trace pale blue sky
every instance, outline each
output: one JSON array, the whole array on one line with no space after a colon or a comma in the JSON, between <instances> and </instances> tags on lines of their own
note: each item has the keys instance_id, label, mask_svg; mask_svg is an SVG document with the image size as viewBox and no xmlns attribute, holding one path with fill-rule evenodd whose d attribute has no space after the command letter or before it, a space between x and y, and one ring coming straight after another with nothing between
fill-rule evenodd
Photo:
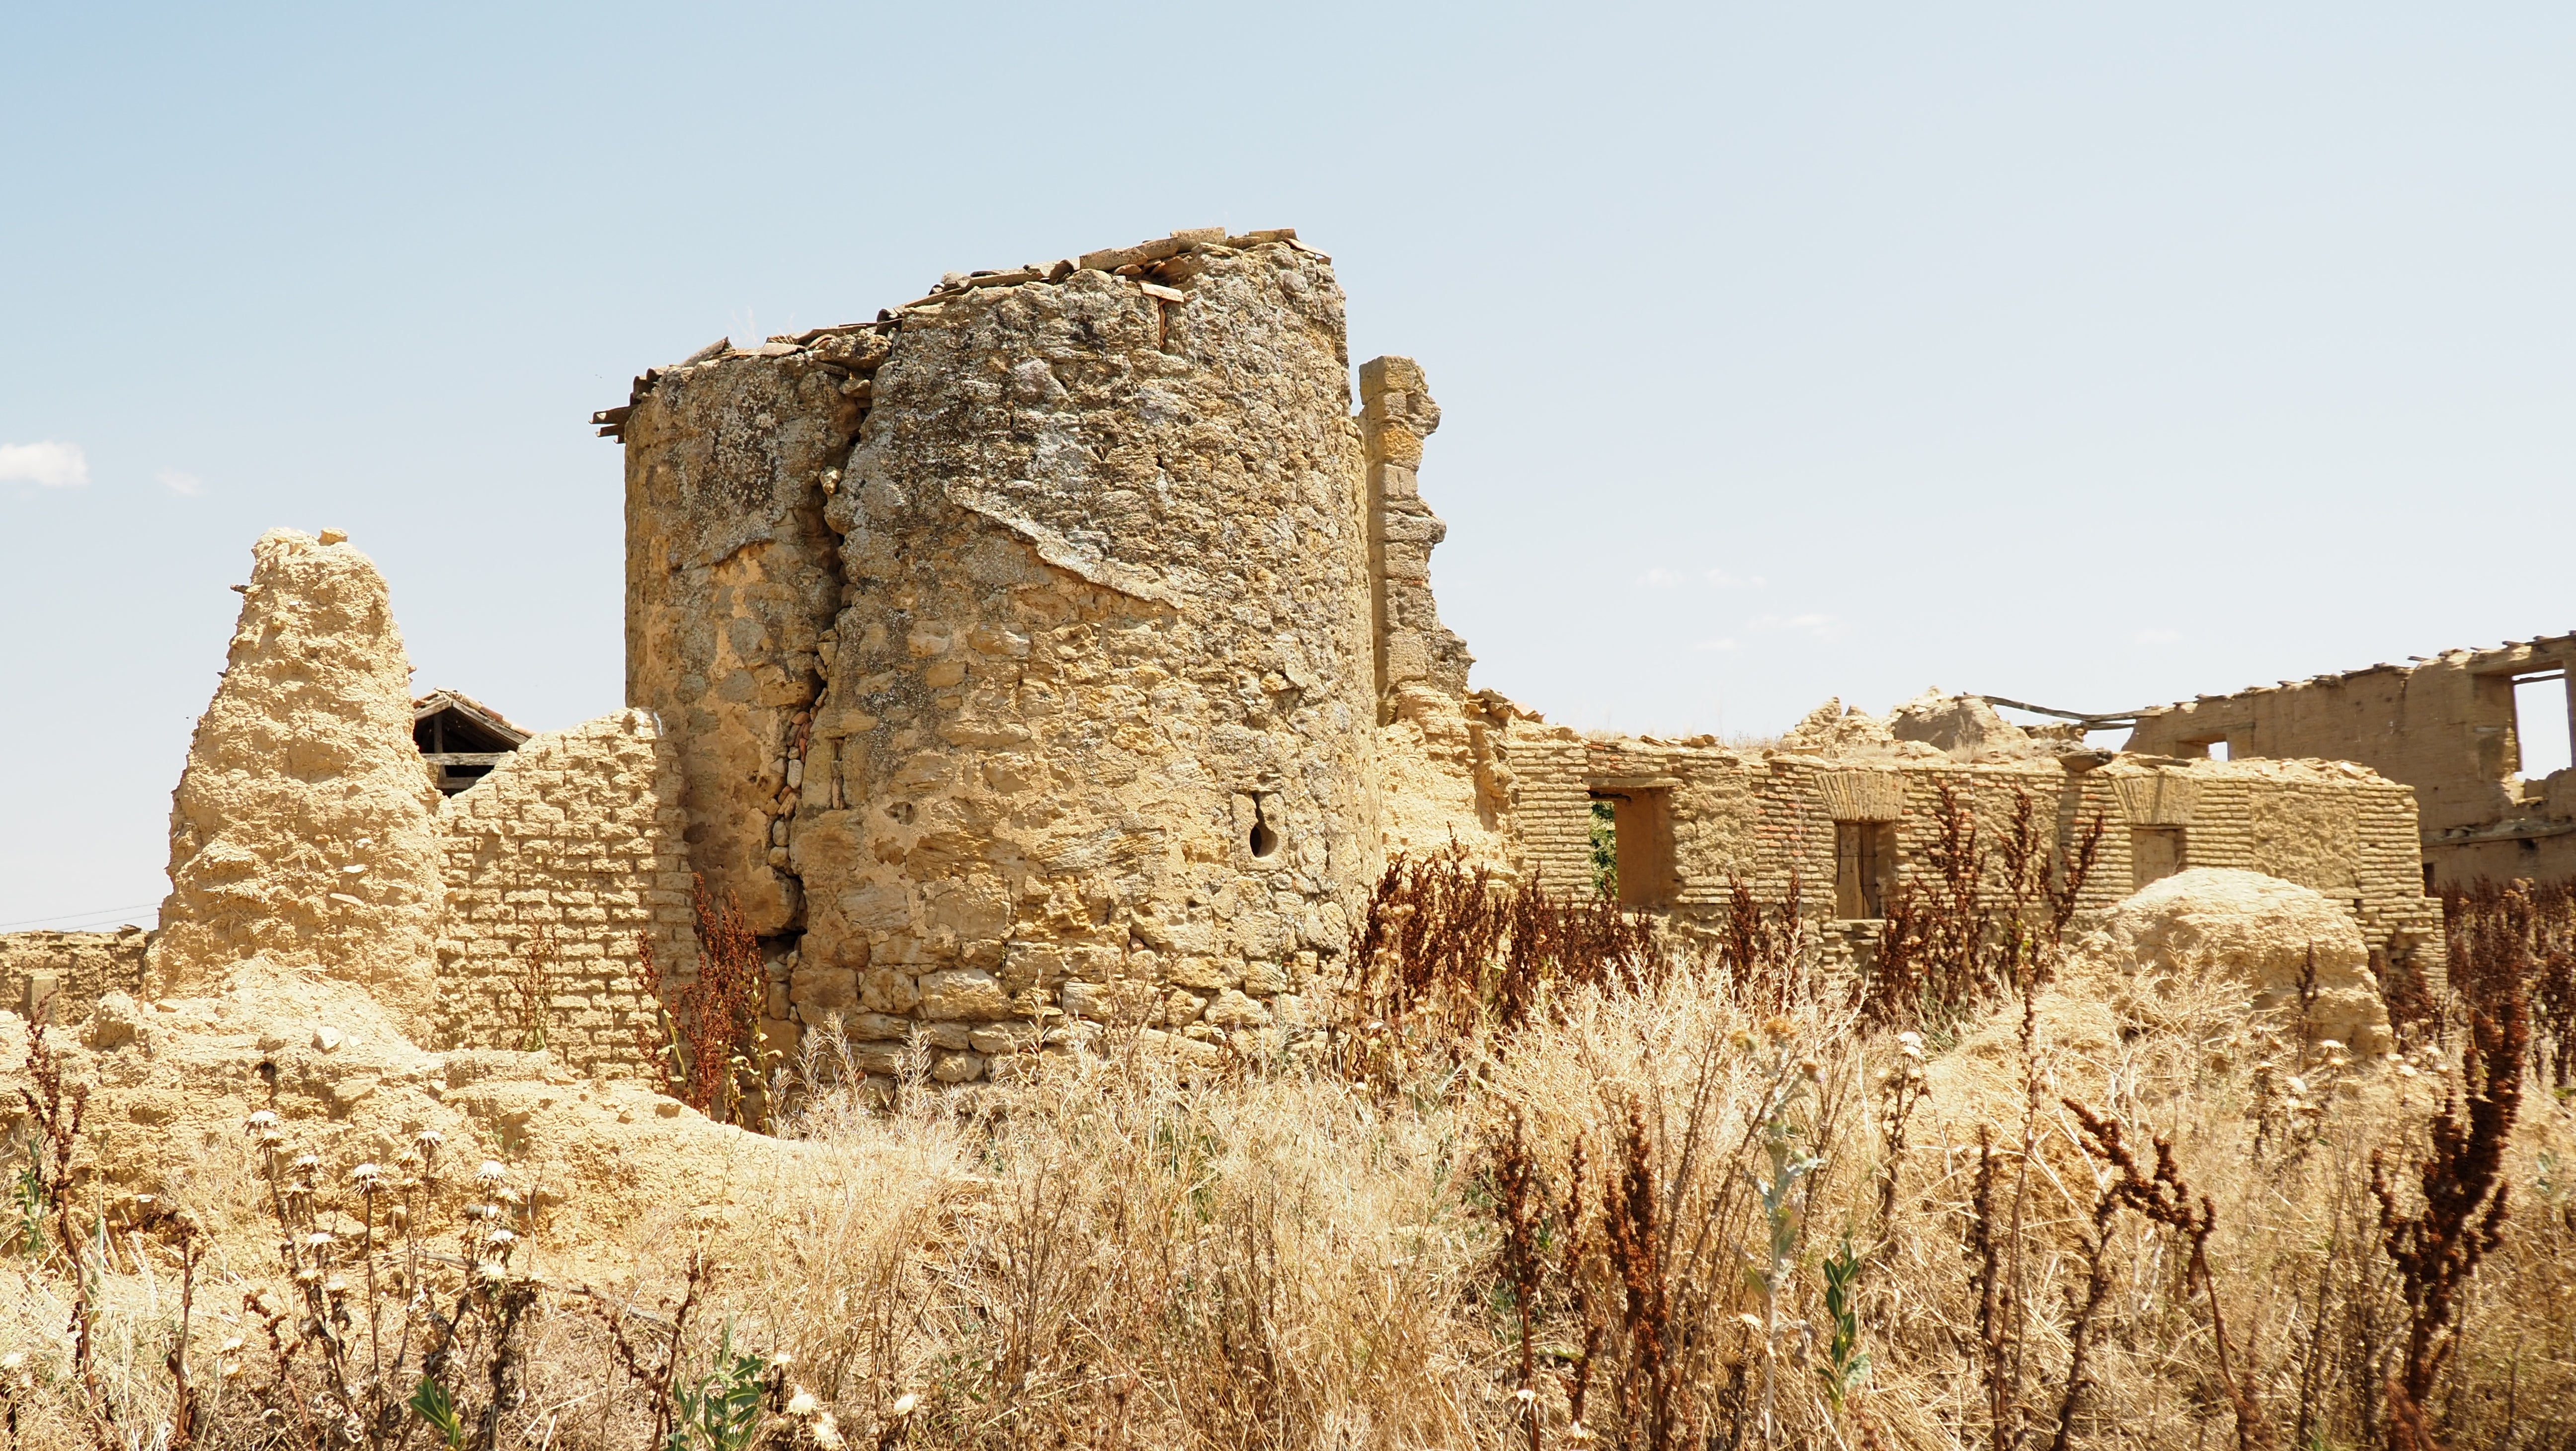
<instances>
[{"instance_id":1,"label":"pale blue sky","mask_svg":"<svg viewBox=\"0 0 2576 1451\"><path fill-rule=\"evenodd\" d=\"M1204 224L1291 226L1339 259L1358 358L1415 355L1445 411L1423 484L1452 529L1434 564L1443 613L1480 657L1475 681L1580 726L1775 731L1831 693L1876 710L1931 684L2103 710L2576 627L2568 542L2576 536L2576 12L2560 6L944 6L40 6L0 1L0 871L0 925L142 917L162 891L167 797L220 664L250 541L266 526L343 527L386 568L422 687L456 686L541 729L565 726L621 703L619 453L583 425L640 371L711 340L871 316L954 269L1016 264Z\"/></svg>"}]
</instances>

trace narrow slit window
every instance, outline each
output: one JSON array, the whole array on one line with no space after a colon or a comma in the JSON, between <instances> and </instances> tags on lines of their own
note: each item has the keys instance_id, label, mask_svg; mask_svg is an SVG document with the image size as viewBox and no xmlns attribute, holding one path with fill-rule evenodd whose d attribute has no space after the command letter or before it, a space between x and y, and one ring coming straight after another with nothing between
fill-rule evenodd
<instances>
[{"instance_id":1,"label":"narrow slit window","mask_svg":"<svg viewBox=\"0 0 2576 1451\"><path fill-rule=\"evenodd\" d=\"M1257 859L1267 859L1276 853L1283 839L1273 824L1274 808L1271 797L1257 794L1254 798L1254 817L1249 833L1248 845L1252 856Z\"/></svg>"}]
</instances>

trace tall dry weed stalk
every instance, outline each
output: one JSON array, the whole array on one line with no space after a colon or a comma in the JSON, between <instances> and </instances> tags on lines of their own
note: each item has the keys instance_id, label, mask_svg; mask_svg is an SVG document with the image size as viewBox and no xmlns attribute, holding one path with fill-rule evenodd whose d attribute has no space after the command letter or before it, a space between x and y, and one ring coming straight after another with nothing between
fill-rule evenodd
<instances>
[{"instance_id":1,"label":"tall dry weed stalk","mask_svg":"<svg viewBox=\"0 0 2576 1451\"><path fill-rule=\"evenodd\" d=\"M699 956L696 976L674 984L660 980L647 938L636 938L658 1018L654 1029L637 1024L638 1044L670 1092L717 1121L764 1129L771 1113L764 1087L776 1055L763 1046L759 1025L769 992L765 956L733 892L718 899L701 876L693 876L693 917ZM656 1030L662 1042L649 1042Z\"/></svg>"},{"instance_id":2,"label":"tall dry weed stalk","mask_svg":"<svg viewBox=\"0 0 2576 1451\"><path fill-rule=\"evenodd\" d=\"M2541 959L2549 939L2538 895L2523 881L2474 897L2455 921L2450 954L2452 981L2468 1021L2459 1089L2448 1095L2426 1126L2428 1149L2416 1167L2416 1202L2409 1206L2392 1179L2384 1148L2372 1151L2370 1189L2378 1205L2382 1245L2399 1272L2408 1321L2404 1349L2387 1382L2390 1451L2435 1451L2440 1446L2431 1409L2437 1384L2459 1346L2461 1299L2478 1266L2503 1243L2510 1186L2503 1177L2531 1039L2527 999L2533 981L2550 970Z\"/></svg>"},{"instance_id":3,"label":"tall dry weed stalk","mask_svg":"<svg viewBox=\"0 0 2576 1451\"><path fill-rule=\"evenodd\" d=\"M2576 1085L2576 880L2547 881L2521 880L2500 883L2486 880L2447 887L2442 893L2449 953L2448 966L2453 992L2466 1002L2500 1002L2507 981L2520 983L2527 1009L2534 1064L2545 1084L2561 1090Z\"/></svg>"},{"instance_id":4,"label":"tall dry weed stalk","mask_svg":"<svg viewBox=\"0 0 2576 1451\"><path fill-rule=\"evenodd\" d=\"M542 1051L547 1048L553 1008L554 979L561 962L561 950L548 923L540 922L530 925L527 938L519 950L519 967L508 985L512 994L512 1015L519 1032L519 1051Z\"/></svg>"},{"instance_id":5,"label":"tall dry weed stalk","mask_svg":"<svg viewBox=\"0 0 2576 1451\"><path fill-rule=\"evenodd\" d=\"M2079 1398L2091 1383L2085 1357L2093 1320L2109 1290L2108 1251L2117 1211L2123 1208L2177 1233L2188 1247L2183 1290L2204 1297L2215 1356L2216 1380L2234 1415L2238 1451L2266 1451L2277 1442L2258 1405L2251 1382L2237 1374L2218 1289L2206 1252L2218 1220L2211 1196L2196 1193L2180 1174L2169 1139L2159 1134L2152 1141L2156 1162L2153 1174L2144 1172L2127 1146L2120 1123L2071 1098L2060 1101L2078 1120L2089 1148L2109 1164L2113 1175L2097 1196L2092 1215L2093 1240L2085 1246L2088 1262L2087 1289L2073 1321L2072 1346L2052 1451L2069 1451Z\"/></svg>"},{"instance_id":6,"label":"tall dry weed stalk","mask_svg":"<svg viewBox=\"0 0 2576 1451\"><path fill-rule=\"evenodd\" d=\"M1902 876L1889 899L1874 962L1854 986L1866 1014L1876 1025L1944 1034L2004 995L2028 996L2052 974L2058 948L2097 860L2105 823L2100 812L2075 824L2061 849L2027 788L2011 787L2000 828L1990 836L1967 791L1938 779L1930 833L1918 848L1921 867Z\"/></svg>"},{"instance_id":7,"label":"tall dry weed stalk","mask_svg":"<svg viewBox=\"0 0 2576 1451\"><path fill-rule=\"evenodd\" d=\"M1543 1011L1551 995L1653 981L1670 962L1652 916L1624 911L1605 897L1567 902L1543 891L1535 879L1507 888L1484 865L1466 866L1462 849L1391 859L1354 926L1348 957L1356 977L1341 1006L1342 1060L1382 1079L1398 1056L1428 1051L1436 1057L1489 1031L1512 1032Z\"/></svg>"},{"instance_id":8,"label":"tall dry weed stalk","mask_svg":"<svg viewBox=\"0 0 2576 1451\"><path fill-rule=\"evenodd\" d=\"M1718 941L1722 959L1752 1006L1769 1014L1783 1013L1820 991L1821 955L1814 926L1805 915L1803 877L1792 863L1779 901L1764 903L1756 893L1751 882L1735 872L1727 874L1727 912L1719 927Z\"/></svg>"},{"instance_id":9,"label":"tall dry weed stalk","mask_svg":"<svg viewBox=\"0 0 2576 1451\"><path fill-rule=\"evenodd\" d=\"M2300 1153L2260 1151L2252 1101L2265 1033L2226 982L2141 1020L2046 977L1934 1032L1867 1024L1841 992L1738 969L1739 947L1591 976L1552 974L1508 1029L1496 1004L1511 902L1490 889L1437 910L1494 910L1495 935L1425 980L1477 1006L1447 1017L1418 998L1403 1018L1418 1047L1359 1077L1332 1056L1256 1053L1213 1080L1142 1031L1102 1033L1106 1051L1032 1050L1013 1081L944 1095L916 1060L883 1099L818 1030L776 1121L794 1169L558 1252L585 1207L530 1194L522 1242L546 1246L504 1357L490 1354L505 1314L457 1305L475 1262L458 1193L392 1227L409 1167L388 1165L371 1202L350 1177L357 1130L318 1119L276 1123L278 1159L228 1141L183 1188L209 1228L187 1353L200 1447L350 1447L337 1379L367 1418L371 1378L412 1404L395 1418L409 1450L652 1451L844 1446L1161 1448L1712 1447L2250 1448L2271 1434L2304 1451L2391 1445L2576 1450L2576 1190L2576 1119L2544 1093L2497 1112L2514 1051L2483 982L2531 981L2527 932L2460 940L2520 956L2462 972L2461 1036L2308 1085L2323 1110ZM150 1443L178 1403L168 1366L187 1295L175 1229L153 1229L74 1153L68 1193L89 1275L92 1368L122 1446ZM28 1347L19 1367L0 1357L0 1405L29 1451L95 1451L72 1358L72 1285L59 1250L0 1285L0 1344ZM436 1398L410 1373L441 1334L432 1314L458 1324ZM569 1281L573 1250L625 1278L597 1291ZM293 1393L261 1394L290 1343ZM63 1044L66 1103L86 1058Z\"/></svg>"}]
</instances>

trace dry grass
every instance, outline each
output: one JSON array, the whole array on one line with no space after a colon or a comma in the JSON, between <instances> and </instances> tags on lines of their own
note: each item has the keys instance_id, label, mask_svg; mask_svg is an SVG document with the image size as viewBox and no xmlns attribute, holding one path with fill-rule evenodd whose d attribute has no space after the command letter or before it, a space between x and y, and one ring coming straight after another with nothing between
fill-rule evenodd
<instances>
[{"instance_id":1,"label":"dry grass","mask_svg":"<svg viewBox=\"0 0 2576 1451\"><path fill-rule=\"evenodd\" d=\"M1008 1087L943 1095L913 1078L890 1107L864 1101L820 1034L779 1128L825 1146L849 1172L780 1211L789 1227L638 1236L629 1279L584 1296L545 1280L496 1379L489 1355L456 1376L459 1401L500 1408L460 1445L652 1448L681 1391L706 1389L725 1348L749 1408L737 1440L706 1397L678 1445L1287 1447L1646 1446L1992 1447L2576 1447L2576 1126L2566 1099L2526 1073L2518 1117L2488 1133L2499 1194L2437 1170L2496 1118L2485 1065L2464 1075L2465 1029L2399 1064L2323 1064L2215 984L2126 1022L2076 982L1995 996L1930 1045L1877 1028L1810 974L1765 973L1757 996L1721 964L1518 983L1505 1027L1492 990L1508 925L1477 968L1481 1013L1412 978L1405 1018L1304 1053L1283 1052L1198 1084L1116 1028L1100 1053L1029 1058ZM252 1143L190 1186L208 1242L187 1350L208 1446L370 1444L262 1414L251 1388L275 1369L250 1292L294 1302ZM171 1412L180 1276L171 1238L146 1227L83 1241L96 1288L94 1373L116 1445L150 1445ZM0 1344L25 1355L5 1401L19 1446L90 1447L70 1335L74 1285L61 1247L0 1263ZM2388 1225L2493 1225L2493 1244L2445 1286L2447 1324L2424 1329L2423 1290ZM372 1444L445 1445L416 1418ZM450 1269L431 1263L421 1286L448 1297ZM2469 1200L2428 1211L2426 1187ZM531 1228L542 1279L547 1224Z\"/></svg>"}]
</instances>

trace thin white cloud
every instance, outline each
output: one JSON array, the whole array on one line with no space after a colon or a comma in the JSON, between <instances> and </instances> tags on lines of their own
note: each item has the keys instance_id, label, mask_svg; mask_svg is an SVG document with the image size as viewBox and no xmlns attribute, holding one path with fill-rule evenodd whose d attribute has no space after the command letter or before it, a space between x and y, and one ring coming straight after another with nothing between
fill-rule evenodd
<instances>
[{"instance_id":1,"label":"thin white cloud","mask_svg":"<svg viewBox=\"0 0 2576 1451\"><path fill-rule=\"evenodd\" d=\"M1747 628L1762 631L1803 633L1819 639L1836 638L1844 632L1837 616L1820 613L1802 613L1794 615L1763 614L1750 621Z\"/></svg>"},{"instance_id":2,"label":"thin white cloud","mask_svg":"<svg viewBox=\"0 0 2576 1451\"><path fill-rule=\"evenodd\" d=\"M1736 576L1723 569L1709 569L1704 576L1706 582L1714 587L1724 589L1760 589L1768 583L1763 576Z\"/></svg>"},{"instance_id":3,"label":"thin white cloud","mask_svg":"<svg viewBox=\"0 0 2576 1451\"><path fill-rule=\"evenodd\" d=\"M195 496L203 493L204 483L200 477L175 469L162 469L155 474L156 480L174 493L186 496Z\"/></svg>"},{"instance_id":4,"label":"thin white cloud","mask_svg":"<svg viewBox=\"0 0 2576 1451\"><path fill-rule=\"evenodd\" d=\"M1649 569L1637 579L1638 584L1654 588L1675 588L1683 582L1683 576L1675 571L1656 567Z\"/></svg>"},{"instance_id":5,"label":"thin white cloud","mask_svg":"<svg viewBox=\"0 0 2576 1451\"><path fill-rule=\"evenodd\" d=\"M1738 642L1732 638L1718 638L1697 642L1690 649L1701 652L1715 652L1732 651L1740 648Z\"/></svg>"},{"instance_id":6,"label":"thin white cloud","mask_svg":"<svg viewBox=\"0 0 2576 1451\"><path fill-rule=\"evenodd\" d=\"M89 484L88 468L83 450L76 444L57 441L0 445L0 483L29 482L48 488L85 487Z\"/></svg>"},{"instance_id":7,"label":"thin white cloud","mask_svg":"<svg viewBox=\"0 0 2576 1451\"><path fill-rule=\"evenodd\" d=\"M2136 632L2133 636L2134 643L2145 645L2156 645L2176 643L2182 638L2179 632L2162 629L2145 629Z\"/></svg>"}]
</instances>

